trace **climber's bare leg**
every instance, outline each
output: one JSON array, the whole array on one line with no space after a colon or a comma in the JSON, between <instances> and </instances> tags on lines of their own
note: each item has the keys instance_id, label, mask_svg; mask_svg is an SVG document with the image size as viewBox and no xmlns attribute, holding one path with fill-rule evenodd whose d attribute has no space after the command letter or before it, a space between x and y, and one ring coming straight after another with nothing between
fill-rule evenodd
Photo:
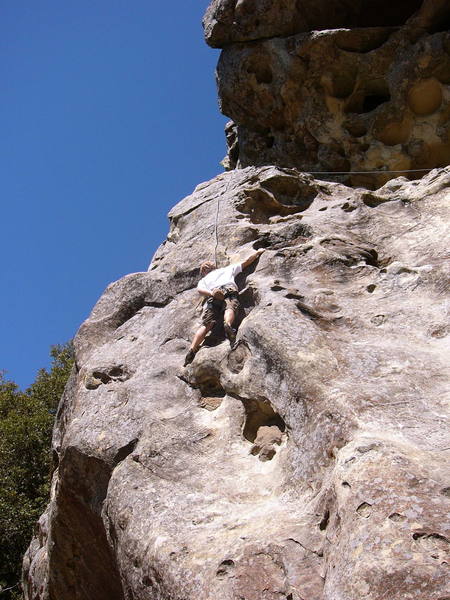
<instances>
[{"instance_id":1,"label":"climber's bare leg","mask_svg":"<svg viewBox=\"0 0 450 600\"><path fill-rule=\"evenodd\" d=\"M211 330L213 326L213 322L206 325L202 325L197 331L192 341L190 349L194 352L196 352L204 340L206 336Z\"/></svg>"},{"instance_id":2,"label":"climber's bare leg","mask_svg":"<svg viewBox=\"0 0 450 600\"><path fill-rule=\"evenodd\" d=\"M226 308L224 315L224 325L225 335L230 342L231 346L233 347L235 343L236 337L236 330L232 327L235 317L235 312L233 308Z\"/></svg>"},{"instance_id":3,"label":"climber's bare leg","mask_svg":"<svg viewBox=\"0 0 450 600\"><path fill-rule=\"evenodd\" d=\"M224 317L224 322L225 324L230 326L231 327L235 319L235 311L231 308L229 308L225 310Z\"/></svg>"}]
</instances>

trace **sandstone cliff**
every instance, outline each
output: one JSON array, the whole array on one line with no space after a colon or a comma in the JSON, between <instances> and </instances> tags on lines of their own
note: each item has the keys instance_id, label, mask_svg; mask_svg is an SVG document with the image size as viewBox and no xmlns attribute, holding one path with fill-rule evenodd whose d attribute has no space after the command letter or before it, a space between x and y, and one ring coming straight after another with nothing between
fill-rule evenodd
<instances>
[{"instance_id":1,"label":"sandstone cliff","mask_svg":"<svg viewBox=\"0 0 450 600\"><path fill-rule=\"evenodd\" d=\"M448 600L450 478L448 413L449 303L448 223L450 168L435 169L418 181L396 177L375 191L316 179L293 168L287 147L277 140L277 153L260 158L278 165L245 164L247 125L238 124L239 167L200 185L170 211L170 232L145 273L133 273L109 286L76 336L76 366L59 407L53 442L56 469L51 501L24 560L25 598L32 600ZM273 44L281 66L288 38L308 27L328 27L328 13L319 1L310 21L295 20L286 29L283 10L300 10L304 2L220 2L213 3L207 14L206 32L233 54ZM239 280L242 305L236 346L232 350L218 327L186 369L181 365L198 322L196 286L200 261L213 258L217 226L219 265L245 258L253 248L267 249L258 261ZM388 19L388 27L400 26L399 19L424 20L427 14L436 14L438 3L427 3L414 17L403 2ZM245 17L259 4L274 17L252 36ZM420 123L430 130L445 122L443 99L432 118L427 114ZM309 35L312 61L317 47L343 32ZM446 33L424 33L424 45L443 42ZM273 90L259 97L255 87L254 100L266 111ZM232 30L229 25L230 8L244 15ZM349 40L371 38L372 30L349 33ZM344 25L337 7L331 27ZM351 25L372 27L355 14ZM347 20L354 3L340 4ZM440 82L442 98L447 98L448 84ZM370 132L366 143L379 144ZM343 137L341 122L333 130ZM277 40L257 41L275 35Z\"/></svg>"},{"instance_id":2,"label":"sandstone cliff","mask_svg":"<svg viewBox=\"0 0 450 600\"><path fill-rule=\"evenodd\" d=\"M348 2L276 0L214 0L205 18L206 38L211 45L224 47L218 66L218 84L222 111L232 119L228 131L230 150L228 164L232 167L271 164L298 168L303 171L351 171L355 173L338 181L368 187L379 187L393 175L357 173L370 171L423 169L444 166L450 162L450 91L450 3L446 0L426 0L418 12L420 1L394 2L387 0Z\"/></svg>"}]
</instances>

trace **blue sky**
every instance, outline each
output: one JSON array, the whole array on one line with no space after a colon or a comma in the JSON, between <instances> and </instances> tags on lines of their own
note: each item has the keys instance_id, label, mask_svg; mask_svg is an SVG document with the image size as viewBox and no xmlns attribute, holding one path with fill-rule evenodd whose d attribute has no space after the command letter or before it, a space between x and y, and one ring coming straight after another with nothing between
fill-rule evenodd
<instances>
[{"instance_id":1,"label":"blue sky","mask_svg":"<svg viewBox=\"0 0 450 600\"><path fill-rule=\"evenodd\" d=\"M0 98L0 178L2 211L0 249L3 260L0 300L0 369L23 388L32 383L39 368L49 366L49 346L71 339L107 285L128 273L146 270L152 254L167 234L167 211L202 181L208 180L223 170L219 163L225 153L223 129L226 118L219 114L213 73L219 54L203 42L201 22L208 0L173 0L169 3L139 0L2 0L0 31L0 79L3 89Z\"/></svg>"}]
</instances>

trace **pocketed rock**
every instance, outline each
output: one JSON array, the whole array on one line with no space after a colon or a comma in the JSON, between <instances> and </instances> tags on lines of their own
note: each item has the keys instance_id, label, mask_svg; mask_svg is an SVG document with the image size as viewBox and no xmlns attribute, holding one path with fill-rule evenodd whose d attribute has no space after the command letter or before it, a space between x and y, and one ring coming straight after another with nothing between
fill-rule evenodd
<instances>
[{"instance_id":1,"label":"pocketed rock","mask_svg":"<svg viewBox=\"0 0 450 600\"><path fill-rule=\"evenodd\" d=\"M442 0L426 0L422 2L290 2L271 0L256 3L250 0L218 0L210 5L204 20L207 41L224 48L218 64L217 77L221 111L233 120L227 125L227 139L230 149L224 164L228 168L273 164L309 172L325 172L321 177L349 184L375 189L402 173L412 178L419 178L428 169L446 166L450 161L450 5Z\"/></svg>"},{"instance_id":2,"label":"pocketed rock","mask_svg":"<svg viewBox=\"0 0 450 600\"><path fill-rule=\"evenodd\" d=\"M251 167L222 174L199 187L170 211L170 232L145 273L132 274L109 286L76 336L76 367L59 408L53 441L55 464L51 501L23 562L26 600L280 600L424 600L441 600L450 595L448 584L449 437L448 408L449 322L448 208L450 169L435 170L419 181L393 180L375 192L319 181L291 169ZM182 363L198 321L196 286L200 261L211 258L217 213L220 265L245 258L256 247L266 247L265 254L239 278L240 289L246 288L235 349L220 335L203 346L185 370ZM250 453L255 448L277 449L271 460L261 461Z\"/></svg>"},{"instance_id":3,"label":"pocketed rock","mask_svg":"<svg viewBox=\"0 0 450 600\"><path fill-rule=\"evenodd\" d=\"M257 455L261 461L271 460L276 452L275 446L281 444L282 440L282 433L278 426L273 425L271 426L263 426L259 427L254 444L251 450L251 454Z\"/></svg>"},{"instance_id":4,"label":"pocketed rock","mask_svg":"<svg viewBox=\"0 0 450 600\"><path fill-rule=\"evenodd\" d=\"M438 168L413 181L385 171L445 167L449 161L450 9L447 0L375 1L213 0L203 21L208 44L224 48L217 71L222 111L232 119L225 129L230 152L224 166L232 170L200 185L169 212L170 231L145 273L133 273L108 287L75 337L76 365L59 406L53 440L54 469L51 499L23 561L25 600L431 600L449 598L449 425L448 394L450 321L448 243L450 168ZM196 289L199 263L213 257L216 234L219 266L242 260L258 247L267 251L237 281L242 292L236 344L231 348L220 327L209 336L187 369L181 366L200 317ZM304 171L352 171L351 175L310 175Z\"/></svg>"}]
</instances>

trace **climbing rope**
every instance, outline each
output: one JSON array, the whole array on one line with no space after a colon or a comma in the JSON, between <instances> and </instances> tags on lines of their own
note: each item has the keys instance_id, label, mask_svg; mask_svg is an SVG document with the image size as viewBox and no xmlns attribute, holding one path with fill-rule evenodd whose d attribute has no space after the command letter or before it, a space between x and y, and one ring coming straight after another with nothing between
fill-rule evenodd
<instances>
[{"instance_id":1,"label":"climbing rope","mask_svg":"<svg viewBox=\"0 0 450 600\"><path fill-rule=\"evenodd\" d=\"M215 241L214 256L214 260L216 267L218 266L217 259L217 250L219 242L218 235L218 222L220 206L220 199L221 195L218 195L217 200L217 205L215 223ZM236 173L236 170L234 170L229 179L226 185L224 194L226 197L229 187L230 187Z\"/></svg>"},{"instance_id":2,"label":"climbing rope","mask_svg":"<svg viewBox=\"0 0 450 600\"><path fill-rule=\"evenodd\" d=\"M15 588L18 586L19 586L20 582L19 582L14 585L10 587L1 589L0 592L0 594L2 594Z\"/></svg>"},{"instance_id":3,"label":"climbing rope","mask_svg":"<svg viewBox=\"0 0 450 600\"><path fill-rule=\"evenodd\" d=\"M311 175L353 175L376 174L412 173L429 172L434 169L429 168L427 169L424 168L420 169L385 170L384 169L369 171L299 171ZM219 243L218 232L218 223L220 207L220 199L221 195L218 195L215 222L215 238L214 261L217 268L217 251ZM232 173L226 185L225 191L223 195L226 195L233 180L237 170L236 168Z\"/></svg>"},{"instance_id":4,"label":"climbing rope","mask_svg":"<svg viewBox=\"0 0 450 600\"><path fill-rule=\"evenodd\" d=\"M215 224L215 240L216 240L214 252L214 260L215 266L217 269L217 258L218 238L218 220L220 204L220 195L218 195L217 200L217 206Z\"/></svg>"},{"instance_id":5,"label":"climbing rope","mask_svg":"<svg viewBox=\"0 0 450 600\"><path fill-rule=\"evenodd\" d=\"M349 175L358 174L373 174L396 173L401 173L424 172L428 172L434 169L428 168L430 169L414 169L392 170L385 170L383 169L371 171L303 171L304 173L311 174L323 174L342 175L351 174Z\"/></svg>"}]
</instances>

